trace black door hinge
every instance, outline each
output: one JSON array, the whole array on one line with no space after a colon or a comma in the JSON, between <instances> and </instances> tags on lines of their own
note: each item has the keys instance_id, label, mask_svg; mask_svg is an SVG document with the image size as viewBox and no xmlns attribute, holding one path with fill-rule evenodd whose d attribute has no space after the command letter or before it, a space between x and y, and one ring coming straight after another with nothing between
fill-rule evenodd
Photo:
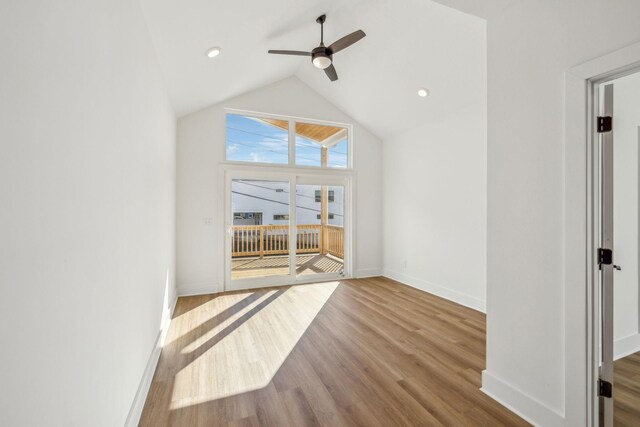
<instances>
[{"instance_id":1,"label":"black door hinge","mask_svg":"<svg viewBox=\"0 0 640 427\"><path fill-rule=\"evenodd\" d=\"M598 395L602 397L611 398L612 396L612 385L610 382L599 379L598 382Z\"/></svg>"},{"instance_id":2,"label":"black door hinge","mask_svg":"<svg viewBox=\"0 0 640 427\"><path fill-rule=\"evenodd\" d=\"M603 264L604 265L611 265L612 263L613 258L612 249L600 248L598 250L598 260L599 268L601 269Z\"/></svg>"},{"instance_id":3,"label":"black door hinge","mask_svg":"<svg viewBox=\"0 0 640 427\"><path fill-rule=\"evenodd\" d=\"M612 117L610 116L599 116L597 119L597 132L599 133L610 132L612 129Z\"/></svg>"}]
</instances>

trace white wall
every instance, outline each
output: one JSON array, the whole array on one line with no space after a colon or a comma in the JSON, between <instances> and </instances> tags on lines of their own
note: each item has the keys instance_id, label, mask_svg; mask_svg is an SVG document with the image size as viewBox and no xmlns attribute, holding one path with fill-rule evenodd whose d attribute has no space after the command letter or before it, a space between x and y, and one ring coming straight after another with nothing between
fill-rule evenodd
<instances>
[{"instance_id":1,"label":"white wall","mask_svg":"<svg viewBox=\"0 0 640 427\"><path fill-rule=\"evenodd\" d=\"M613 123L614 143L614 263L621 266L621 270L615 272L614 301L614 355L618 358L640 351L639 318L638 306L639 298L638 222L639 162L640 90L640 72L614 80L614 119Z\"/></svg>"},{"instance_id":2,"label":"white wall","mask_svg":"<svg viewBox=\"0 0 640 427\"><path fill-rule=\"evenodd\" d=\"M481 311L485 311L486 270L486 99L479 99L476 104L465 107L441 122L427 124L383 141L383 165L384 275Z\"/></svg>"},{"instance_id":3,"label":"white wall","mask_svg":"<svg viewBox=\"0 0 640 427\"><path fill-rule=\"evenodd\" d=\"M381 259L381 142L374 136L295 77L291 77L180 118L178 122L177 171L177 278L179 292L183 294L218 292L223 291L224 277L223 225L224 193L223 176L219 164L224 161L225 145L225 108L284 115L354 124L354 168L357 172L356 185L356 200L357 208L355 224L356 238L355 275L374 275L380 273ZM204 223L203 218L212 218L211 224Z\"/></svg>"},{"instance_id":4,"label":"white wall","mask_svg":"<svg viewBox=\"0 0 640 427\"><path fill-rule=\"evenodd\" d=\"M563 256L562 251L563 219L562 215L563 193L562 123L563 99L562 73L575 65L640 39L637 17L640 13L640 3L620 2L616 8L599 1L550 2L526 1L514 5L488 20L489 111L488 168L488 265L487 373L526 395L560 417L564 415L564 345ZM498 396L506 400L510 396Z\"/></svg>"},{"instance_id":5,"label":"white wall","mask_svg":"<svg viewBox=\"0 0 640 427\"><path fill-rule=\"evenodd\" d=\"M584 426L586 422L579 403L584 401L583 390L565 391L565 359L564 312L563 195L563 72L578 64L640 40L640 3L633 0L602 1L598 0L573 0L560 2L549 0L492 1L502 5L488 12L488 241L487 286L487 366L483 380L483 389L537 423L546 426L561 425L566 415L567 425ZM475 2L458 0L441 1L464 8ZM581 370L570 375L585 376Z\"/></svg>"},{"instance_id":6,"label":"white wall","mask_svg":"<svg viewBox=\"0 0 640 427\"><path fill-rule=\"evenodd\" d=\"M52 1L0 2L0 58L0 146L0 237L0 343L0 426L123 426L159 333L162 320L174 298L174 210L175 118L168 101L137 0Z\"/></svg>"}]
</instances>

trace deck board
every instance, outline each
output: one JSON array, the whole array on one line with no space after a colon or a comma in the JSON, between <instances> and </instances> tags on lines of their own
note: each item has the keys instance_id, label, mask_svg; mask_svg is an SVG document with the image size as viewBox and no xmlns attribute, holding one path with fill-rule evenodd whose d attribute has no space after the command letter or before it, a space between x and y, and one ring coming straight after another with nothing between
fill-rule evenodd
<instances>
[{"instance_id":1,"label":"deck board","mask_svg":"<svg viewBox=\"0 0 640 427\"><path fill-rule=\"evenodd\" d=\"M270 276L289 275L289 257L285 255L273 256L236 258L232 259L232 280L241 279ZM305 275L321 273L338 273L343 271L343 261L339 258L328 254L324 255L320 254L301 254L296 256L296 273L299 275Z\"/></svg>"}]
</instances>

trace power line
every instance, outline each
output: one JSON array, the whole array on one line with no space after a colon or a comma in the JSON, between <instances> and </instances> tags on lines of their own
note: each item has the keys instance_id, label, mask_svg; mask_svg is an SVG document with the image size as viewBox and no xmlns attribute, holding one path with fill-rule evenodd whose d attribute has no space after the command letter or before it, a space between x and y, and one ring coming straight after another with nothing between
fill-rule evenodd
<instances>
[{"instance_id":1,"label":"power line","mask_svg":"<svg viewBox=\"0 0 640 427\"><path fill-rule=\"evenodd\" d=\"M244 196L257 199L274 203L284 205L289 207L291 205L288 203L279 201L271 199L261 197L235 191L232 191L232 194L235 194ZM311 211L319 213L321 213L321 211L317 209L310 208L302 206L296 206L297 209L302 209ZM335 216L339 216L343 217L345 215L331 212L328 212L328 214L332 214Z\"/></svg>"},{"instance_id":2,"label":"power line","mask_svg":"<svg viewBox=\"0 0 640 427\"><path fill-rule=\"evenodd\" d=\"M234 130L245 133L263 137L270 138L275 139L273 140L284 142L288 144L288 135L286 139L279 138L275 136L267 135L262 134L242 129L229 126L226 126L227 129Z\"/></svg>"},{"instance_id":3,"label":"power line","mask_svg":"<svg viewBox=\"0 0 640 427\"><path fill-rule=\"evenodd\" d=\"M230 143L243 146L254 149L258 148L262 151L265 151L284 156L288 156L288 147L286 153L270 149L259 147L254 146L241 142L233 140L228 139L227 142L232 142ZM315 163L320 163L320 159L313 159L296 154L296 160L301 159L309 161ZM329 167L341 167L343 166L337 165L329 165Z\"/></svg>"},{"instance_id":4,"label":"power line","mask_svg":"<svg viewBox=\"0 0 640 427\"><path fill-rule=\"evenodd\" d=\"M263 186L255 184L242 180L234 180L234 182L256 187L259 188L270 190L277 192L278 192L277 189L271 188L272 187ZM309 196L304 194L300 194L296 192L297 193L295 193L297 197L304 197L316 200L316 196ZM286 194L290 194L290 192L283 189L282 188L282 193ZM330 187L334 187L336 186L332 186ZM332 191L334 190L329 190Z\"/></svg>"},{"instance_id":5,"label":"power line","mask_svg":"<svg viewBox=\"0 0 640 427\"><path fill-rule=\"evenodd\" d=\"M246 143L233 140L227 138L227 142L240 145L254 149L258 149L258 148L263 151L267 151L282 155L288 156L288 147L281 149L286 150L286 152L278 151L274 149L263 148L255 145L251 145Z\"/></svg>"},{"instance_id":6,"label":"power line","mask_svg":"<svg viewBox=\"0 0 640 427\"><path fill-rule=\"evenodd\" d=\"M295 144L298 145L315 149L321 150L322 147L317 146L317 144L311 145L313 144L307 144L300 142L296 141ZM328 149L330 150L329 152L333 154L336 154L347 155L347 153L335 150Z\"/></svg>"},{"instance_id":7,"label":"power line","mask_svg":"<svg viewBox=\"0 0 640 427\"><path fill-rule=\"evenodd\" d=\"M251 183L241 180L233 180L236 182L247 185L270 190L277 192L277 190L273 188L268 187L255 184ZM305 197L310 198L315 200L315 197L302 194L298 194L296 191L296 196ZM286 194L290 194L290 192L283 189L282 192Z\"/></svg>"},{"instance_id":8,"label":"power line","mask_svg":"<svg viewBox=\"0 0 640 427\"><path fill-rule=\"evenodd\" d=\"M231 142L231 143L240 145L255 149L258 148L262 151L266 151L288 157L288 147L286 148L287 152L286 153L277 151L275 150L254 146L244 143L228 139L227 142ZM320 162L320 159L311 159L306 157L300 156L296 154L296 158L298 158L314 162Z\"/></svg>"},{"instance_id":9,"label":"power line","mask_svg":"<svg viewBox=\"0 0 640 427\"><path fill-rule=\"evenodd\" d=\"M277 141L284 142L288 144L288 135L286 139L279 138L275 136L262 134L242 129L229 126L226 126L227 129L233 130L261 137L271 139ZM306 144L301 142L295 141L296 145L300 145L311 148L321 150L322 147L317 146L317 144ZM335 150L332 151L332 153L341 154L346 156L347 153Z\"/></svg>"}]
</instances>

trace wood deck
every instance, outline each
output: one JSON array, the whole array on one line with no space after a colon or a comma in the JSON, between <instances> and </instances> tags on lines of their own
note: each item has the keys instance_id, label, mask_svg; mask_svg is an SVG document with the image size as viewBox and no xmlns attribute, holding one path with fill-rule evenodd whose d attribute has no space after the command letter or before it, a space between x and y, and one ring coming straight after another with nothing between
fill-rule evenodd
<instances>
[{"instance_id":1,"label":"wood deck","mask_svg":"<svg viewBox=\"0 0 640 427\"><path fill-rule=\"evenodd\" d=\"M526 422L480 391L481 373L485 366L485 316L473 310L384 278L363 279L179 298L142 415L140 426L354 426L527 426Z\"/></svg>"},{"instance_id":2,"label":"wood deck","mask_svg":"<svg viewBox=\"0 0 640 427\"><path fill-rule=\"evenodd\" d=\"M240 279L289 274L289 256L266 256L262 258L257 257L241 258L232 259L232 270L231 275L233 280ZM297 275L303 275L321 273L338 273L343 271L343 260L330 254L323 255L319 254L301 254L296 256L296 271Z\"/></svg>"}]
</instances>

